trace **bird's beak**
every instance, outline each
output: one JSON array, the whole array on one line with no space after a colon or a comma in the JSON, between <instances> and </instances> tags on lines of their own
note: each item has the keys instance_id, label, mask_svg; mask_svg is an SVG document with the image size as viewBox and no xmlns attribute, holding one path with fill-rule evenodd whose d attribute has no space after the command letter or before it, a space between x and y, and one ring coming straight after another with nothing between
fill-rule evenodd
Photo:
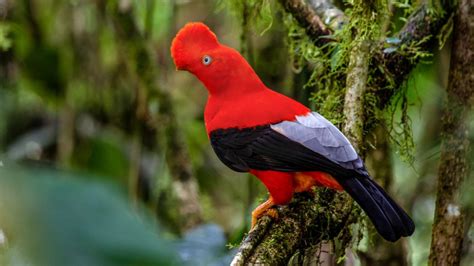
<instances>
[{"instance_id":1,"label":"bird's beak","mask_svg":"<svg viewBox=\"0 0 474 266\"><path fill-rule=\"evenodd\" d=\"M176 65L176 70L179 71L183 71L181 70L188 71L188 64L187 64L183 62L182 61L180 65L179 63L174 65Z\"/></svg>"}]
</instances>

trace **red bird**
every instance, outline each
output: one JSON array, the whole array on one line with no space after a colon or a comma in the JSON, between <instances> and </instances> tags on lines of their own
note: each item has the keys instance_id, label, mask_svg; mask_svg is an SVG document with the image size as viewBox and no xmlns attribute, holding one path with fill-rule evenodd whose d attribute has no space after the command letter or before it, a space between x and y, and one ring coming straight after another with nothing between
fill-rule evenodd
<instances>
[{"instance_id":1,"label":"red bird","mask_svg":"<svg viewBox=\"0 0 474 266\"><path fill-rule=\"evenodd\" d=\"M395 241L404 236L410 236L414 231L415 226L411 219L369 175L361 159L345 136L330 121L296 101L266 87L248 63L239 52L218 42L216 35L204 23L188 23L177 34L172 43L171 53L178 70L187 70L196 76L205 86L209 93L204 115L206 128L212 146L219 159L226 165L237 172L250 172L263 182L270 194L269 199L252 211L252 225L273 206L289 203L294 192L309 191L314 185L323 186L348 192L367 214L380 234L389 241Z\"/></svg>"}]
</instances>

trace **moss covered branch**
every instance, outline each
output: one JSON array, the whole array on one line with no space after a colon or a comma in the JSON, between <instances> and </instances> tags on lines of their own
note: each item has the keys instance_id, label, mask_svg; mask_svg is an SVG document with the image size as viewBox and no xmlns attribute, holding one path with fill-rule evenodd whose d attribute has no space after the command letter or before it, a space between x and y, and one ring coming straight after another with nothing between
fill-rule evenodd
<instances>
[{"instance_id":1,"label":"moss covered branch","mask_svg":"<svg viewBox=\"0 0 474 266\"><path fill-rule=\"evenodd\" d=\"M367 82L369 67L368 68L370 55L369 50L369 44L365 41L359 39L353 47L351 51L346 83L346 90L344 108L345 121L343 131L353 145L356 150L360 152L362 149L363 144L364 116L364 97L367 90Z\"/></svg>"},{"instance_id":2,"label":"moss covered branch","mask_svg":"<svg viewBox=\"0 0 474 266\"><path fill-rule=\"evenodd\" d=\"M419 62L423 58L428 55L427 51L440 40L449 35L449 27L448 22L450 18L450 6L445 6L445 11L436 11L433 7L426 4L422 4L409 16L404 26L394 37L398 41L387 48L387 42L384 41L374 45L373 63L369 66L375 72L372 77L371 87L376 88L375 93L377 100L377 106L382 109L386 107L390 102L393 96L397 93L400 86L406 79L408 75ZM295 20L301 27L306 29L307 35L313 40L316 45L322 45L330 41L336 41L336 38L330 37L336 29L345 23L346 19L343 12L330 3L332 1L316 0L311 0L308 5L304 0L279 0L286 12L293 16Z\"/></svg>"},{"instance_id":3,"label":"moss covered branch","mask_svg":"<svg viewBox=\"0 0 474 266\"><path fill-rule=\"evenodd\" d=\"M359 209L345 203L350 199L347 194L332 191L328 189L322 189L313 194L303 193L296 194L290 205L278 207L279 218L275 220L266 216L259 219L257 226L249 233L242 243L231 265L284 265L290 261L297 262L305 259L305 250L313 250L318 247L322 241L336 239L341 243L347 244L350 240L348 225L357 222ZM318 253L312 252L313 260L318 260Z\"/></svg>"}]
</instances>

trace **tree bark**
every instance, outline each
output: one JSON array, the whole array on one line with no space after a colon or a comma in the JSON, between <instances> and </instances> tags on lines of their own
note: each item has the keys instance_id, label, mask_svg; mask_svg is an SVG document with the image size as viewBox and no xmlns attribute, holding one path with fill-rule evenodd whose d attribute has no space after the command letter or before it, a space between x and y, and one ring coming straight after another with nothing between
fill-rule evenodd
<instances>
[{"instance_id":1,"label":"tree bark","mask_svg":"<svg viewBox=\"0 0 474 266\"><path fill-rule=\"evenodd\" d=\"M333 4L333 0L309 0L309 3L316 13L330 30L334 31L339 29L347 22L347 18L343 12Z\"/></svg>"},{"instance_id":2,"label":"tree bark","mask_svg":"<svg viewBox=\"0 0 474 266\"><path fill-rule=\"evenodd\" d=\"M366 82L367 82L369 68L370 50L369 44L365 41L357 38L354 42L356 42L351 51L346 82L346 90L344 108L345 121L343 131L356 150L360 153L363 150L364 136L363 132L365 123L364 112L364 97L367 90Z\"/></svg>"},{"instance_id":3,"label":"tree bark","mask_svg":"<svg viewBox=\"0 0 474 266\"><path fill-rule=\"evenodd\" d=\"M332 34L331 32L326 26L321 19L315 12L308 3L304 0L279 0L280 4L284 7L285 11L293 15L296 20L306 31L309 36L311 36L316 44L322 45L330 40L322 38L323 36Z\"/></svg>"},{"instance_id":4,"label":"tree bark","mask_svg":"<svg viewBox=\"0 0 474 266\"><path fill-rule=\"evenodd\" d=\"M378 89L375 93L377 97L378 107L381 109L385 108L391 101L392 97L397 93L399 88L407 78L409 74L422 59L417 54L428 51L430 47L434 46L438 41L436 37L441 31L443 27L448 21L450 13L446 12L441 15L442 11L435 12L432 7L422 3L409 17L403 28L394 36L401 42L394 46L395 51L391 52L387 51L385 41L378 44L379 48L377 53L374 56L374 67L376 66L383 70L374 75L374 80L371 86Z\"/></svg>"},{"instance_id":5,"label":"tree bark","mask_svg":"<svg viewBox=\"0 0 474 266\"><path fill-rule=\"evenodd\" d=\"M443 110L442 125L442 138L441 155L438 176L436 205L432 236L431 248L429 260L430 265L459 265L461 257L462 246L464 235L464 225L465 213L460 201L459 195L462 184L469 174L469 150L470 146L469 137L469 119L474 101L474 5L471 0L461 0L457 9L454 24L454 30L448 87Z\"/></svg>"}]
</instances>

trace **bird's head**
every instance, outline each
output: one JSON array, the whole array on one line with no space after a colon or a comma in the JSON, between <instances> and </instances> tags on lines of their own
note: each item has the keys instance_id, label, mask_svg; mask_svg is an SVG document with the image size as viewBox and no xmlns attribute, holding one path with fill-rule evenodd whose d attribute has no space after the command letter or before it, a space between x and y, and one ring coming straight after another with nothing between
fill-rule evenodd
<instances>
[{"instance_id":1,"label":"bird's head","mask_svg":"<svg viewBox=\"0 0 474 266\"><path fill-rule=\"evenodd\" d=\"M234 49L221 44L214 33L205 24L198 22L193 22L185 25L176 35L172 42L171 49L171 54L177 69L178 70L185 70L190 72L200 79L211 93L220 90L231 82L234 82L243 77L256 76L253 70L244 58Z\"/></svg>"},{"instance_id":2,"label":"bird's head","mask_svg":"<svg viewBox=\"0 0 474 266\"><path fill-rule=\"evenodd\" d=\"M172 42L171 49L171 54L175 63L177 70L185 70L193 72L209 68L213 63L213 57L215 50L219 48L220 45L215 34L203 23L195 22L186 24L177 34Z\"/></svg>"}]
</instances>

